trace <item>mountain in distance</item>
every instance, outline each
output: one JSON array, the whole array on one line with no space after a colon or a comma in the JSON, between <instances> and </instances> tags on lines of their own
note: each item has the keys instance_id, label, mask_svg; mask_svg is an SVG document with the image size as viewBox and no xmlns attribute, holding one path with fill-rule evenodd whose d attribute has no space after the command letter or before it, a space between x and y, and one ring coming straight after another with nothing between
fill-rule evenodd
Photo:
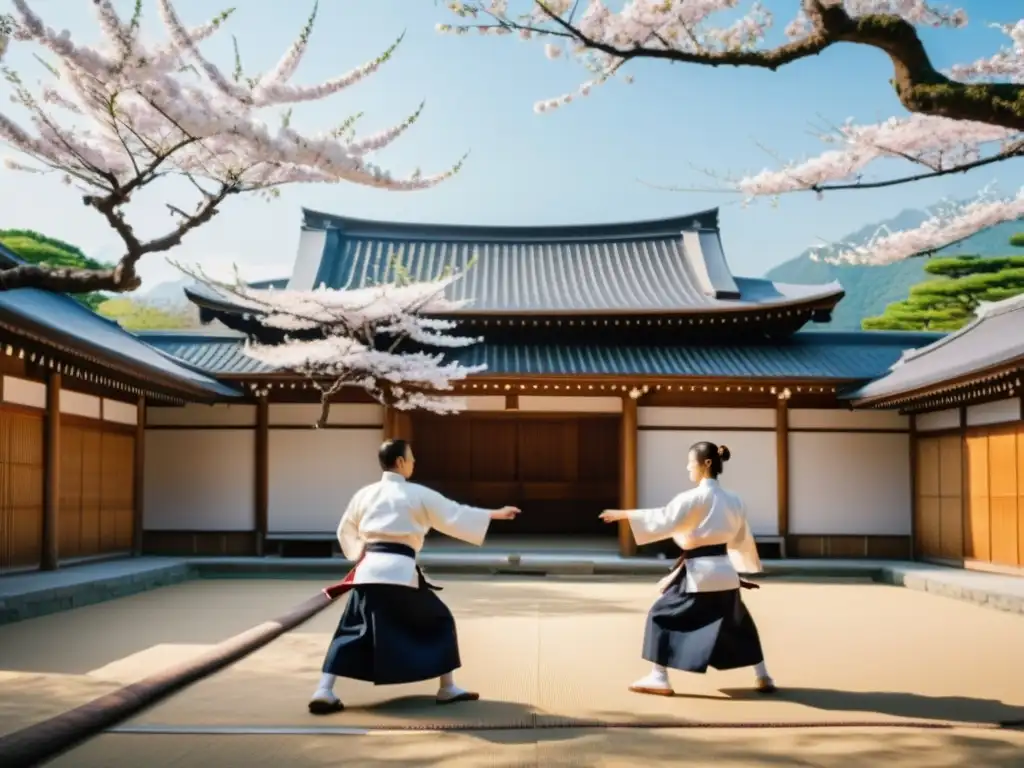
<instances>
[{"instance_id":1,"label":"mountain in distance","mask_svg":"<svg viewBox=\"0 0 1024 768\"><path fill-rule=\"evenodd\" d=\"M187 276L176 280L160 282L147 289L146 284L133 294L137 299L151 306L179 309L183 307L191 307L192 305L185 293L185 289L193 285L195 281L192 277ZM289 275L289 268L262 268L251 270L254 274L249 278L242 269L243 277L252 287L265 287L272 282L277 287L283 287L281 283L286 283ZM273 278L265 278L263 273L272 274Z\"/></svg>"},{"instance_id":2,"label":"mountain in distance","mask_svg":"<svg viewBox=\"0 0 1024 768\"><path fill-rule=\"evenodd\" d=\"M194 282L191 277L162 282L155 285L147 290L144 284L142 289L136 292L136 296L150 304L175 306L187 304L188 300L184 292L185 288Z\"/></svg>"},{"instance_id":3,"label":"mountain in distance","mask_svg":"<svg viewBox=\"0 0 1024 768\"><path fill-rule=\"evenodd\" d=\"M924 272L926 257L914 258L882 266L834 264L811 260L812 248L770 270L764 276L779 283L822 284L837 280L847 293L834 310L832 321L827 324L808 324L806 330L860 330L862 318L880 315L889 303L906 299L912 286L935 277ZM962 242L938 251L937 256L972 255L989 257L1013 254L1016 249L1009 244L1011 236L1024 231L1024 222L1008 222L977 233ZM909 209L888 220L869 225L841 239L847 243L858 244L866 242L882 227L897 231L917 227L929 216L925 211Z\"/></svg>"}]
</instances>

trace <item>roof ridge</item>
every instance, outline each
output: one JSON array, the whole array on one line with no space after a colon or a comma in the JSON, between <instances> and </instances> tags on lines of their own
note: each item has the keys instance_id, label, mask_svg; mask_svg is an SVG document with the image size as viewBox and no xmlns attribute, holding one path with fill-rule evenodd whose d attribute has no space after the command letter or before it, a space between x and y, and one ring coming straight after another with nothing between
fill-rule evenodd
<instances>
[{"instance_id":1,"label":"roof ridge","mask_svg":"<svg viewBox=\"0 0 1024 768\"><path fill-rule=\"evenodd\" d=\"M303 228L313 230L339 229L352 231L365 230L378 232L409 233L415 232L456 235L483 234L501 235L508 237L531 235L531 239L555 238L561 235L576 238L589 235L593 237L648 234L700 229L719 229L719 208L715 207L673 216L628 221L563 224L459 224L448 222L418 222L371 219L334 214L302 207Z\"/></svg>"}]
</instances>

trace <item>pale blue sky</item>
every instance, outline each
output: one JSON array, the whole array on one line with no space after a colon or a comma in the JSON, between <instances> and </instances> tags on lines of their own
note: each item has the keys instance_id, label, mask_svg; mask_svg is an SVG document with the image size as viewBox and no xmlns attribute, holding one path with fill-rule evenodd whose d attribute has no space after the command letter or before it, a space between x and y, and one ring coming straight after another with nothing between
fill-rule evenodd
<instances>
[{"instance_id":1,"label":"pale blue sky","mask_svg":"<svg viewBox=\"0 0 1024 768\"><path fill-rule=\"evenodd\" d=\"M525 225L641 219L679 214L721 205L724 245L735 273L755 276L822 239L833 239L909 207L923 207L946 197L964 198L995 181L1002 192L1013 193L1024 183L1024 163L984 169L964 177L875 192L836 193L819 202L809 195L789 196L776 209L767 200L744 209L732 195L659 191L637 180L689 187L716 186L698 167L733 175L776 165L764 146L780 158L798 158L821 149L812 127L851 118L869 123L903 112L887 83L892 71L884 55L847 45L774 73L646 63L632 66L636 84L612 83L554 114L535 115L533 102L576 88L586 74L577 64L545 60L541 45L504 38L442 36L434 24L455 20L442 4L423 0L322 0L317 26L297 81L311 84L348 70L383 52L404 29L406 36L395 57L370 79L323 102L298 107L294 122L311 130L332 127L354 112L365 112L362 130L376 130L403 119L424 99L428 104L417 126L377 158L380 164L399 172L440 170L472 150L462 174L437 188L413 193L384 192L351 185L292 185L273 203L245 197L230 201L214 221L188 237L174 258L219 266L237 262L252 278L288 274L294 256L302 206L348 215L409 221ZM118 242L99 217L56 179L0 170L0 227L32 228L77 244L97 258L116 258ZM303 24L312 2L237 0L238 9L224 32L203 46L212 59L231 71L231 33L238 36L247 70L253 74L271 68ZM968 30L923 32L938 66L992 54L1006 38L986 25L1021 18L1010 0L962 0L971 20ZM35 0L33 5L54 28L68 28L77 39L98 39L90 2ZM129 208L130 220L144 233L160 234L170 222L155 194ZM204 21L223 6L208 0L176 0L179 13L190 25ZM142 265L147 287L180 275L157 254ZM46 74L18 45L5 62L34 77ZM766 0L784 25L797 0ZM153 0L145 0L148 29L162 35Z\"/></svg>"}]
</instances>

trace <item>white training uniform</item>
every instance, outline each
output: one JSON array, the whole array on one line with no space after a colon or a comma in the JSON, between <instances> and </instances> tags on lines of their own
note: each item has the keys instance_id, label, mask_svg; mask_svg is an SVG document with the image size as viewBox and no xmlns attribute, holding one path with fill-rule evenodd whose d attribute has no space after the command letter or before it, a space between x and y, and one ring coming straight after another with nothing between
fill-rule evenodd
<instances>
[{"instance_id":1,"label":"white training uniform","mask_svg":"<svg viewBox=\"0 0 1024 768\"><path fill-rule=\"evenodd\" d=\"M739 573L754 573L762 571L762 567L747 518L744 504L738 496L722 488L716 479L703 479L697 487L679 494L663 508L633 510L629 512L629 522L637 545L643 545L671 538L684 551L710 545L725 544L728 548L727 555L694 558L686 561L686 592L707 592L733 590L740 587ZM678 567L659 584L663 589L676 575Z\"/></svg>"},{"instance_id":2,"label":"white training uniform","mask_svg":"<svg viewBox=\"0 0 1024 768\"><path fill-rule=\"evenodd\" d=\"M428 532L433 529L451 537L479 546L483 544L490 524L490 510L459 504L428 488L408 481L398 473L385 471L380 480L359 490L352 498L337 529L337 535L344 557L353 561L363 558L355 569L352 584L394 584L416 588L419 584L416 561L403 555L379 552L364 552L367 543L386 542L404 544L419 554Z\"/></svg>"}]
</instances>

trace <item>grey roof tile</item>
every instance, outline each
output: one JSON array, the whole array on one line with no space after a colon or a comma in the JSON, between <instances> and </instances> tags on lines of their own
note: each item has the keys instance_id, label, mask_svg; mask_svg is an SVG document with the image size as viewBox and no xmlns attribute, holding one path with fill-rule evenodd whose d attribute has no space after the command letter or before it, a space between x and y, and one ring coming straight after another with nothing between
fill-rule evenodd
<instances>
[{"instance_id":1,"label":"grey roof tile","mask_svg":"<svg viewBox=\"0 0 1024 768\"><path fill-rule=\"evenodd\" d=\"M372 222L304 210L304 233L324 231L322 252L300 254L300 259L318 259L318 263L296 265L296 275L305 275L306 284L297 276L291 287L302 290L321 285L331 288L355 288L394 281L396 261L416 279L435 279L446 267L459 272L475 259L474 265L446 292L449 299L472 302L464 311L475 313L550 313L579 314L701 312L766 308L837 299L843 292L838 283L811 286L778 284L760 278L733 278L722 249L716 209L671 219L619 224L548 227L492 227Z\"/></svg>"},{"instance_id":2,"label":"grey roof tile","mask_svg":"<svg viewBox=\"0 0 1024 768\"><path fill-rule=\"evenodd\" d=\"M752 378L803 378L861 381L883 374L904 350L934 341L936 334L915 334L872 332L833 333L829 332L805 332L794 335L790 341L776 344L692 345L664 346L581 344L477 344L447 356L471 365L486 364L490 375L561 375L594 376L617 375ZM157 348L219 376L272 372L245 354L242 335L234 332L149 332L143 337Z\"/></svg>"},{"instance_id":3,"label":"grey roof tile","mask_svg":"<svg viewBox=\"0 0 1024 768\"><path fill-rule=\"evenodd\" d=\"M35 336L45 341L79 351L107 366L122 373L135 372L142 377L171 388L211 396L238 397L239 392L142 341L135 335L121 328L116 322L98 315L68 295L36 289L24 288L0 292L0 321L16 333ZM0 265L24 263L22 259L0 244Z\"/></svg>"},{"instance_id":4,"label":"grey roof tile","mask_svg":"<svg viewBox=\"0 0 1024 768\"><path fill-rule=\"evenodd\" d=\"M863 402L878 401L930 388L1016 361L1024 363L1024 294L1016 297L984 305L979 309L975 320L957 331L949 334L931 344L907 353L894 363L886 375L846 395L850 399Z\"/></svg>"}]
</instances>

